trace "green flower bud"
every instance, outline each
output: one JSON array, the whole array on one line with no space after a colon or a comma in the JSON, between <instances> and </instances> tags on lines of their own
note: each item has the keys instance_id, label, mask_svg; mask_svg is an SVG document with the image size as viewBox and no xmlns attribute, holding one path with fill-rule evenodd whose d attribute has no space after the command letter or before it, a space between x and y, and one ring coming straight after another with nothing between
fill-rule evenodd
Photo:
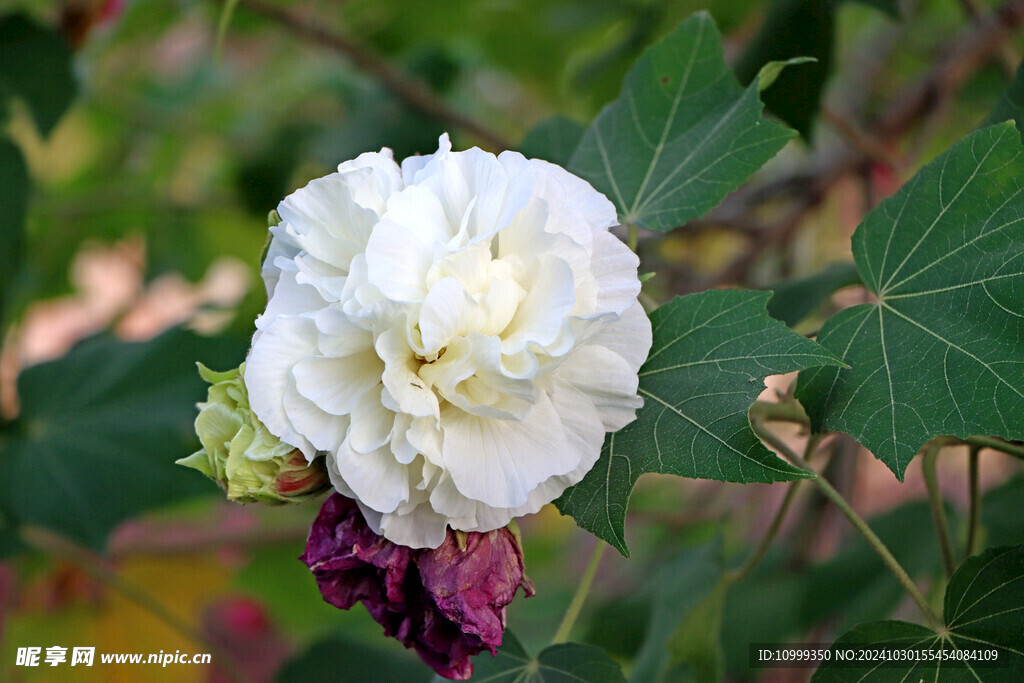
<instances>
[{"instance_id":1,"label":"green flower bud","mask_svg":"<svg viewBox=\"0 0 1024 683\"><path fill-rule=\"evenodd\" d=\"M330 485L323 458L317 458L309 464L302 453L271 434L251 410L243 378L245 366L244 362L239 368L223 372L215 372L198 363L201 378L210 383L207 402L198 404L200 412L195 421L195 428L203 448L188 457L177 460L178 464L198 470L218 483L227 493L229 499L240 503L259 502L273 505L306 500L328 489Z\"/></svg>"}]
</instances>

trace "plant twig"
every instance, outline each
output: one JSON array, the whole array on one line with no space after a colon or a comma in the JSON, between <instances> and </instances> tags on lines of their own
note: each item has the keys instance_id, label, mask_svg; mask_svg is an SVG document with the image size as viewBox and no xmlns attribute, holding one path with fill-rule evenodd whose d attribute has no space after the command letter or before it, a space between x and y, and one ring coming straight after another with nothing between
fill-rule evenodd
<instances>
[{"instance_id":1,"label":"plant twig","mask_svg":"<svg viewBox=\"0 0 1024 683\"><path fill-rule=\"evenodd\" d=\"M367 74L396 96L418 111L463 130L495 150L511 149L513 145L502 136L476 120L455 110L434 95L425 85L393 66L379 55L360 45L339 32L328 30L322 22L302 17L293 11L280 7L265 0L239 0L238 4L287 28L297 35L345 56L359 69Z\"/></svg>"},{"instance_id":2,"label":"plant twig","mask_svg":"<svg viewBox=\"0 0 1024 683\"><path fill-rule=\"evenodd\" d=\"M824 477L817 475L803 458L799 456L783 443L780 452L796 466L814 475L813 481L827 498L842 512L864 538L922 611L930 625L937 630L943 630L943 622L933 610L907 573L884 544L873 531L867 523L831 485ZM777 441L782 441L771 435Z\"/></svg>"},{"instance_id":3,"label":"plant twig","mask_svg":"<svg viewBox=\"0 0 1024 683\"><path fill-rule=\"evenodd\" d=\"M946 578L950 578L955 570L953 547L943 500L939 488L936 469L938 454L942 446L939 442L929 442L922 450L923 456L922 469L927 490L930 509L938 537Z\"/></svg>"},{"instance_id":4,"label":"plant twig","mask_svg":"<svg viewBox=\"0 0 1024 683\"><path fill-rule=\"evenodd\" d=\"M551 642L552 645L567 642L573 627L580 613L596 573L598 566L608 545L604 541L598 540L586 569L558 628Z\"/></svg>"},{"instance_id":5,"label":"plant twig","mask_svg":"<svg viewBox=\"0 0 1024 683\"><path fill-rule=\"evenodd\" d=\"M1024 459L1024 447L1004 440L996 437L980 436L972 436L962 440L962 443L972 446L977 446L999 451L1015 457Z\"/></svg>"},{"instance_id":6,"label":"plant twig","mask_svg":"<svg viewBox=\"0 0 1024 683\"><path fill-rule=\"evenodd\" d=\"M140 587L124 579L109 567L102 557L68 539L38 527L21 526L21 539L29 546L44 554L70 562L151 614L184 637L198 644L211 654L219 668L237 683L244 683L245 679L232 656Z\"/></svg>"},{"instance_id":7,"label":"plant twig","mask_svg":"<svg viewBox=\"0 0 1024 683\"><path fill-rule=\"evenodd\" d=\"M979 454L982 446L972 445L969 450L968 461L969 499L969 507L968 528L964 551L964 558L972 556L975 550L980 522L980 507L981 503L979 473Z\"/></svg>"}]
</instances>

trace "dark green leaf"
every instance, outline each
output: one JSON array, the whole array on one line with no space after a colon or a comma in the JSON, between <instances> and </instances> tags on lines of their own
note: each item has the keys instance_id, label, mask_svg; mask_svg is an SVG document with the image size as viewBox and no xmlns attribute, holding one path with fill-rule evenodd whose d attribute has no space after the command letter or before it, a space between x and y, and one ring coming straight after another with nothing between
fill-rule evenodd
<instances>
[{"instance_id":1,"label":"dark green leaf","mask_svg":"<svg viewBox=\"0 0 1024 683\"><path fill-rule=\"evenodd\" d=\"M833 51L834 13L831 2L827 0L774 0L758 34L750 41L736 66L736 73L742 83L752 83L763 67L770 62L805 56L814 58L816 62L785 70L776 81L762 96L767 108L806 137L809 133L818 109L822 91L830 71Z\"/></svg>"},{"instance_id":2,"label":"dark green leaf","mask_svg":"<svg viewBox=\"0 0 1024 683\"><path fill-rule=\"evenodd\" d=\"M860 4L876 8L893 18L898 19L900 15L899 0L851 0Z\"/></svg>"},{"instance_id":3,"label":"dark green leaf","mask_svg":"<svg viewBox=\"0 0 1024 683\"><path fill-rule=\"evenodd\" d=\"M755 84L743 90L724 62L719 34L710 16L702 12L684 21L678 29L648 50L627 75L620 97L605 108L586 132L570 163L570 170L584 177L616 204L621 222L656 230L667 230L706 213L783 147L793 134L789 129L761 119L762 107Z\"/></svg>"},{"instance_id":4,"label":"dark green leaf","mask_svg":"<svg viewBox=\"0 0 1024 683\"><path fill-rule=\"evenodd\" d=\"M986 121L985 125L1005 122L1009 120L1015 120L1018 130L1024 135L1024 62L1022 62L1011 82L1003 92L992 112Z\"/></svg>"},{"instance_id":5,"label":"dark green leaf","mask_svg":"<svg viewBox=\"0 0 1024 683\"><path fill-rule=\"evenodd\" d=\"M236 366L242 359L244 341L204 339L180 330L173 330L145 343L127 343L100 337L85 341L59 360L30 367L19 376L20 413L3 454L5 476L0 488L18 521L42 525L97 549L102 546L109 531L121 521L139 512L189 496L211 491L208 482L175 466L174 461L194 449L195 402L204 399L204 385L194 369L197 360L219 368Z\"/></svg>"},{"instance_id":6,"label":"dark green leaf","mask_svg":"<svg viewBox=\"0 0 1024 683\"><path fill-rule=\"evenodd\" d=\"M66 42L60 34L40 26L23 14L15 13L0 18L0 92L6 87L12 93L26 101L41 135L47 136L73 100L76 92L71 52Z\"/></svg>"},{"instance_id":7,"label":"dark green leaf","mask_svg":"<svg viewBox=\"0 0 1024 683\"><path fill-rule=\"evenodd\" d=\"M572 515L578 524L628 555L624 534L625 513L630 492L641 473L654 472L738 482L770 482L797 479L807 474L779 459L762 444L751 429L747 412L763 388L765 376L833 363L835 359L815 343L789 330L784 324L769 317L765 309L770 292L731 291L710 291L678 298L656 310L651 316L654 335L651 353L639 373L643 405L633 423L607 437L598 462L580 483L566 491L555 503L563 513Z\"/></svg>"},{"instance_id":8,"label":"dark green leaf","mask_svg":"<svg viewBox=\"0 0 1024 683\"><path fill-rule=\"evenodd\" d=\"M474 670L472 681L494 683L626 683L620 667L601 648L575 643L563 643L545 648L536 659L531 657L511 631L505 631L502 644L494 658L486 652L473 658ZM436 676L431 683L442 683L446 679Z\"/></svg>"},{"instance_id":9,"label":"dark green leaf","mask_svg":"<svg viewBox=\"0 0 1024 683\"><path fill-rule=\"evenodd\" d=\"M561 166L567 166L585 131L585 127L576 121L560 116L554 116L543 121L530 130L519 145L519 151L528 158L539 158Z\"/></svg>"},{"instance_id":10,"label":"dark green leaf","mask_svg":"<svg viewBox=\"0 0 1024 683\"><path fill-rule=\"evenodd\" d=\"M630 675L630 680L639 683L653 683L672 680L667 678L670 666L677 660L691 659L686 651L688 633L679 630L687 624L693 612L720 591L717 585L722 572L721 545L718 541L695 548L684 550L657 571L647 589L652 601L651 614L644 640ZM702 630L717 644L718 630L705 623Z\"/></svg>"},{"instance_id":11,"label":"dark green leaf","mask_svg":"<svg viewBox=\"0 0 1024 683\"><path fill-rule=\"evenodd\" d=\"M865 284L879 301L847 308L824 324L818 342L842 357L850 369L818 369L802 372L797 396L806 408L815 429L841 430L855 437L902 479L907 465L925 442L937 435L969 436L979 434L1015 438L1024 435L1024 315L1020 314L1024 284L1024 148L1011 124L1002 124L974 132L920 171L906 186L867 216L853 237L854 258Z\"/></svg>"},{"instance_id":12,"label":"dark green leaf","mask_svg":"<svg viewBox=\"0 0 1024 683\"><path fill-rule=\"evenodd\" d=\"M863 643L913 646L933 650L965 650L973 652L994 649L999 650L996 667L975 661L955 662L918 661L881 667L863 668L839 666L834 662L823 664L813 676L814 681L859 682L925 680L941 683L947 681L1020 681L1024 675L1024 546L994 548L969 559L954 573L946 590L944 605L945 635L919 625L896 621L877 622L858 626L837 640L837 645Z\"/></svg>"},{"instance_id":13,"label":"dark green leaf","mask_svg":"<svg viewBox=\"0 0 1024 683\"><path fill-rule=\"evenodd\" d=\"M861 280L855 264L845 263L831 265L815 275L803 278L787 280L772 287L774 294L768 303L767 310L771 316L784 322L790 327L794 327L814 312L836 291L845 287L860 284Z\"/></svg>"},{"instance_id":14,"label":"dark green leaf","mask_svg":"<svg viewBox=\"0 0 1024 683\"><path fill-rule=\"evenodd\" d=\"M395 648L388 649L369 646L362 643L334 636L316 642L307 650L287 663L277 676L276 683L307 683L311 681L356 681L368 683L426 683L430 678L429 669L413 657Z\"/></svg>"},{"instance_id":15,"label":"dark green leaf","mask_svg":"<svg viewBox=\"0 0 1024 683\"><path fill-rule=\"evenodd\" d=\"M29 182L26 166L19 149L5 138L0 137L0 268L0 334L5 330L5 316L11 305L18 276L21 266L25 243L25 220L29 187Z\"/></svg>"},{"instance_id":16,"label":"dark green leaf","mask_svg":"<svg viewBox=\"0 0 1024 683\"><path fill-rule=\"evenodd\" d=\"M1024 516L1020 511L1021 503L1024 499L1024 475L1018 475L1002 485L986 493L982 501L981 520L983 531L982 539L986 545L1015 545L1024 543Z\"/></svg>"}]
</instances>

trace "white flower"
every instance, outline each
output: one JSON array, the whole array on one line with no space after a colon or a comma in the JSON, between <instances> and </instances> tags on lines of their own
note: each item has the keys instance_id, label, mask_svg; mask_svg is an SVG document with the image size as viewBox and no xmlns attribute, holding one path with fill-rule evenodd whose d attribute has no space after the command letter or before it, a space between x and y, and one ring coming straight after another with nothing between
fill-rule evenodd
<instances>
[{"instance_id":1,"label":"white flower","mask_svg":"<svg viewBox=\"0 0 1024 683\"><path fill-rule=\"evenodd\" d=\"M290 195L282 203L263 271L270 300L259 320L245 374L253 411L272 432L311 458L324 451L335 489L357 501L372 528L393 542L413 547L437 547L445 538L445 528L486 532L539 509L581 479L597 460L605 434L631 422L639 405L637 372L651 347L651 326L638 301L637 257L607 229L617 222L613 204L584 181L554 165L509 151L496 156L477 149L454 153L445 134L435 155L407 158L399 168L388 150L363 155Z\"/></svg>"}]
</instances>

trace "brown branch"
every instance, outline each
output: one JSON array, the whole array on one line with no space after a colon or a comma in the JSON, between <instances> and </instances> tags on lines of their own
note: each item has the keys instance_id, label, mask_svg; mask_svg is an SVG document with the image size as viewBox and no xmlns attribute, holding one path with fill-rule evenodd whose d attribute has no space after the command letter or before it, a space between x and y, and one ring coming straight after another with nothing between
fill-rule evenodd
<instances>
[{"instance_id":1,"label":"brown branch","mask_svg":"<svg viewBox=\"0 0 1024 683\"><path fill-rule=\"evenodd\" d=\"M802 223L807 214L821 204L836 181L876 160L887 148L887 144L897 139L921 121L942 110L945 103L977 70L991 59L1010 36L1024 21L1024 0L1010 0L989 14L980 18L957 36L939 62L918 81L893 97L889 106L871 127L872 136L859 138L859 144L852 143L853 149L813 160L810 171L804 168L786 178L774 180L769 188L752 188L735 196L742 204L739 210L724 205L718 212L735 218L753 213L762 205L792 191L794 186L803 188L793 200L792 208L778 221L757 231L746 250L716 274L697 283L690 283L689 292L743 281L751 267L766 250L791 238ZM885 152L886 163L896 162Z\"/></svg>"},{"instance_id":2,"label":"brown branch","mask_svg":"<svg viewBox=\"0 0 1024 683\"><path fill-rule=\"evenodd\" d=\"M470 117L455 110L441 100L423 84L389 63L381 56L355 42L336 30L329 30L320 22L300 16L292 10L282 8L264 0L240 0L239 5L279 24L300 36L344 56L355 66L414 109L464 131L494 150L510 149L514 146L501 135Z\"/></svg>"}]
</instances>

